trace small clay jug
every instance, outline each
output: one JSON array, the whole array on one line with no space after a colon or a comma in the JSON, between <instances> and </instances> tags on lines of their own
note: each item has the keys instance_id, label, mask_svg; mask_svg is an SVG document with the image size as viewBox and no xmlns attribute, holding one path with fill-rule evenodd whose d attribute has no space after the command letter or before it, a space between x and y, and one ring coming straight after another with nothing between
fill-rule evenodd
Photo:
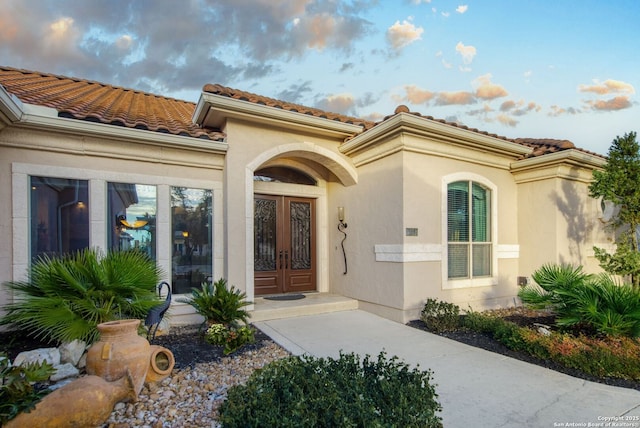
<instances>
[{"instance_id":1,"label":"small clay jug","mask_svg":"<svg viewBox=\"0 0 640 428\"><path fill-rule=\"evenodd\" d=\"M123 377L129 369L133 380L134 390L136 400L143 386L150 363L150 344L145 338L138 335L138 327L141 320L133 319L110 321L97 326L100 333L100 339L89 348L87 355L86 372L90 375L97 375L108 381L114 381Z\"/></svg>"},{"instance_id":2,"label":"small clay jug","mask_svg":"<svg viewBox=\"0 0 640 428\"><path fill-rule=\"evenodd\" d=\"M151 345L150 366L146 376L145 382L148 383L158 382L163 380L169 376L175 364L175 359L173 353L167 348L157 345Z\"/></svg>"}]
</instances>

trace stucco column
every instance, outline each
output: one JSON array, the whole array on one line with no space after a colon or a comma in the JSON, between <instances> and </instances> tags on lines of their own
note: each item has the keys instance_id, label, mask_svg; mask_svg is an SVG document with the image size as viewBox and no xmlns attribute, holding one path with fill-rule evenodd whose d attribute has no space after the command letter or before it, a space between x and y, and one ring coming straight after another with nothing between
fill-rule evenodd
<instances>
[{"instance_id":1,"label":"stucco column","mask_svg":"<svg viewBox=\"0 0 640 428\"><path fill-rule=\"evenodd\" d=\"M230 145L226 158L224 188L224 212L225 220L224 237L226 253L225 258L225 270L228 283L246 292L249 300L253 300L253 236L252 232L253 224L253 171L246 168L240 148Z\"/></svg>"}]
</instances>

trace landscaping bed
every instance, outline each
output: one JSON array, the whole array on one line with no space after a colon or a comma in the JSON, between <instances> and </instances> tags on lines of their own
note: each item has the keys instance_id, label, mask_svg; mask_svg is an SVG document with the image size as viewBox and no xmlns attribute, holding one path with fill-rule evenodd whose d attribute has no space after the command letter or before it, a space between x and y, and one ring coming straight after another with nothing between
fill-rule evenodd
<instances>
[{"instance_id":1,"label":"landscaping bed","mask_svg":"<svg viewBox=\"0 0 640 428\"><path fill-rule=\"evenodd\" d=\"M498 340L489 332L478 332L462 327L446 331L434 331L429 329L423 321L415 320L408 323L409 326L431 332L453 340L543 367L583 379L604 384L640 390L640 381L610 377L601 377L592 375L573 367L569 367L554 361L538 358L526 352L511 349ZM488 311L484 313L513 323L521 327L526 327L537 331L541 326L555 332L555 317L548 312L532 310L522 307ZM580 334L592 334L593 332L584 327L572 329L576 336ZM462 326L465 315L460 315Z\"/></svg>"}]
</instances>

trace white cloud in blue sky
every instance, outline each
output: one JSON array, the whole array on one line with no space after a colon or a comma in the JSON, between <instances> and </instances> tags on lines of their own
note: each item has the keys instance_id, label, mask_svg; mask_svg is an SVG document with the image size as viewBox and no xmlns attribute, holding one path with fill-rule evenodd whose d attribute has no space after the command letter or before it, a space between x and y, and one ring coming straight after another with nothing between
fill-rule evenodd
<instances>
[{"instance_id":1,"label":"white cloud in blue sky","mask_svg":"<svg viewBox=\"0 0 640 428\"><path fill-rule=\"evenodd\" d=\"M605 154L614 136L637 130L640 113L636 91L640 84L638 49L640 2L584 0L580 2L471 0L462 3L445 0L347 0L128 0L97 1L75 0L3 0L0 4L0 56L3 65L100 81L196 102L203 84L216 83L289 101L374 120L391 114L400 102L417 112L509 137L530 137L570 139L579 147Z\"/></svg>"}]
</instances>

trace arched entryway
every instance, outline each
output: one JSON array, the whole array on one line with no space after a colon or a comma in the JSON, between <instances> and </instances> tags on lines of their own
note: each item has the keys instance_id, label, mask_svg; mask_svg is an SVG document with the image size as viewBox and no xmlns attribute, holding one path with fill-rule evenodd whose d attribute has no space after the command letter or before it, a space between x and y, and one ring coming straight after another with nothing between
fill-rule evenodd
<instances>
[{"instance_id":1,"label":"arched entryway","mask_svg":"<svg viewBox=\"0 0 640 428\"><path fill-rule=\"evenodd\" d=\"M251 257L254 290L252 296L286 293L296 293L326 289L327 256L326 216L327 198L327 178L347 185L356 183L355 168L340 155L325 149L304 144L293 144L284 151L282 146L272 153L266 153L254 162L255 168L251 172L253 187L253 200L248 212L252 221L251 230L253 237Z\"/></svg>"}]
</instances>

